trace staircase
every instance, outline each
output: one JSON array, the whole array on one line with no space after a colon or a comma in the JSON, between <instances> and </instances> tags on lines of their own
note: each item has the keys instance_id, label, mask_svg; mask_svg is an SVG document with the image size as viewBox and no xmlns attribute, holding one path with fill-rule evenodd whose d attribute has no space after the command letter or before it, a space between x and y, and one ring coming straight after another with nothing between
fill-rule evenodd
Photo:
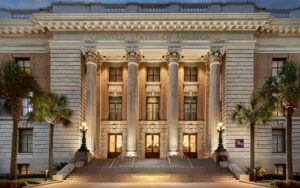
<instances>
[{"instance_id":1,"label":"staircase","mask_svg":"<svg viewBox=\"0 0 300 188\"><path fill-rule=\"evenodd\" d=\"M216 167L212 161L208 159L184 159L177 157L172 157L165 159L138 159L134 158L114 159L95 159L88 165L84 167L75 169L66 180L70 181L93 182L209 182L232 181L236 181L232 174L231 174L227 168Z\"/></svg>"}]
</instances>

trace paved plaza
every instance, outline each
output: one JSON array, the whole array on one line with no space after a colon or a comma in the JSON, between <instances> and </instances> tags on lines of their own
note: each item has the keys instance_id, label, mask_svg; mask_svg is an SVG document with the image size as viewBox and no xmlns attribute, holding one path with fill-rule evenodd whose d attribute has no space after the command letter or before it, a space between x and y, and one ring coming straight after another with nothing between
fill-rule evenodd
<instances>
[{"instance_id":1,"label":"paved plaza","mask_svg":"<svg viewBox=\"0 0 300 188\"><path fill-rule=\"evenodd\" d=\"M258 186L256 185L237 182L223 183L213 183L209 182L193 183L151 183L153 182L145 183L81 183L68 181L68 182L59 183L48 185L42 186L42 188L203 188L255 188L261 188L265 186Z\"/></svg>"}]
</instances>

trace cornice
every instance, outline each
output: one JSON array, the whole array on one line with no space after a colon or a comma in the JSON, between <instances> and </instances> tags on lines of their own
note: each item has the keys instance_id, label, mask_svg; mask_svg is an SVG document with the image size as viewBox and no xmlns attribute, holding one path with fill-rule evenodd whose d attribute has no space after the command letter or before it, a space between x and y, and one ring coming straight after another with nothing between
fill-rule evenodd
<instances>
[{"instance_id":1,"label":"cornice","mask_svg":"<svg viewBox=\"0 0 300 188\"><path fill-rule=\"evenodd\" d=\"M13 35L36 34L45 34L48 32L77 32L112 31L207 31L218 32L227 31L254 32L259 33L300 34L300 19L273 19L269 13L208 13L204 14L198 13L193 14L183 13L153 13L149 14L143 13L126 13L122 14L114 13L93 13L63 14L41 13L37 13L30 19L23 20L13 19L0 19L0 35Z\"/></svg>"}]
</instances>

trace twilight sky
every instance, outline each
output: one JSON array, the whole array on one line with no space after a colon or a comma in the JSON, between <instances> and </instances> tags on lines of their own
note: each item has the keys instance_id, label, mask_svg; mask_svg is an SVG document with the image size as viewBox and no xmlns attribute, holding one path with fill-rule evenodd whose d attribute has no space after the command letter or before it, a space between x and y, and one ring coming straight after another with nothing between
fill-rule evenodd
<instances>
[{"instance_id":1,"label":"twilight sky","mask_svg":"<svg viewBox=\"0 0 300 188\"><path fill-rule=\"evenodd\" d=\"M94 2L113 3L117 3L136 2L143 3L143 2L147 3L176 2L193 2L193 3L197 2L201 3L202 2L206 3L211 2L215 2L242 1L248 1L246 0L0 0L0 8L13 9L34 9L48 6L52 2L59 2L57 1L64 2L72 2L76 1L85 2ZM257 5L261 7L272 8L295 8L300 7L300 0L247 0L252 2L252 1L256 2Z\"/></svg>"}]
</instances>

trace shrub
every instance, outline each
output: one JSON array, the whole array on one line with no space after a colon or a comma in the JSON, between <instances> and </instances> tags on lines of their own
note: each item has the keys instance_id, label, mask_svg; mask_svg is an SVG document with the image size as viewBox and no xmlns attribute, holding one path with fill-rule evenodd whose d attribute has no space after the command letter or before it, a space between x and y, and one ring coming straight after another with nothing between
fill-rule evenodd
<instances>
[{"instance_id":1,"label":"shrub","mask_svg":"<svg viewBox=\"0 0 300 188\"><path fill-rule=\"evenodd\" d=\"M300 182L298 181L291 180L287 180L283 181L284 180L278 180L274 181L270 184L273 185L274 185L278 187L279 188L300 188Z\"/></svg>"},{"instance_id":2,"label":"shrub","mask_svg":"<svg viewBox=\"0 0 300 188\"><path fill-rule=\"evenodd\" d=\"M0 188L21 188L26 186L26 184L27 186L26 181L22 180L0 180Z\"/></svg>"}]
</instances>

